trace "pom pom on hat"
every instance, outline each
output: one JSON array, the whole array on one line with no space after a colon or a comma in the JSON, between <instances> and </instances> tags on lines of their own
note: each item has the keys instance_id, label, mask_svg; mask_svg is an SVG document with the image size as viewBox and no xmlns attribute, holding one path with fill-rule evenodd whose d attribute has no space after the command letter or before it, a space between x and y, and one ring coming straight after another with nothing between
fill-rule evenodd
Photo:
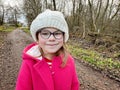
<instances>
[{"instance_id":1,"label":"pom pom on hat","mask_svg":"<svg viewBox=\"0 0 120 90\"><path fill-rule=\"evenodd\" d=\"M62 13L58 11L52 11L48 9L46 10L42 13L41 13L35 18L31 24L30 29L31 34L34 40L37 41L36 36L36 32L41 29L47 27L52 27L57 29L65 33L64 36L65 34L65 43L67 41L69 37L68 26L68 25Z\"/></svg>"}]
</instances>

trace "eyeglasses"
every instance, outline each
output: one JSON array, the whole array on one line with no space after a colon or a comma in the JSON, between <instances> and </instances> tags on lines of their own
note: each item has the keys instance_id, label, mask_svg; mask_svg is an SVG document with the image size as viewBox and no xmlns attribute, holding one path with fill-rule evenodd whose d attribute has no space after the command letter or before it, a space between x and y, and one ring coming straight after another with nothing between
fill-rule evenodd
<instances>
[{"instance_id":1,"label":"eyeglasses","mask_svg":"<svg viewBox=\"0 0 120 90\"><path fill-rule=\"evenodd\" d=\"M63 37L64 33L65 32L57 31L53 32L53 33L47 30L41 30L40 33L41 37L45 39L47 39L52 35L53 35L55 39L61 39Z\"/></svg>"}]
</instances>

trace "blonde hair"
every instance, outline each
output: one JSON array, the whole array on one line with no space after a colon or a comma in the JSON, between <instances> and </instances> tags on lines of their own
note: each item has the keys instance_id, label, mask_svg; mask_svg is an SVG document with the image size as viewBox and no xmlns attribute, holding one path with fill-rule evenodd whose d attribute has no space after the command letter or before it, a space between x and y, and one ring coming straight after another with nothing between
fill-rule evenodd
<instances>
[{"instance_id":1,"label":"blonde hair","mask_svg":"<svg viewBox=\"0 0 120 90\"><path fill-rule=\"evenodd\" d=\"M68 52L65 44L64 44L61 50L64 56L62 60L61 68L62 66L63 68L66 64L68 59Z\"/></svg>"}]
</instances>

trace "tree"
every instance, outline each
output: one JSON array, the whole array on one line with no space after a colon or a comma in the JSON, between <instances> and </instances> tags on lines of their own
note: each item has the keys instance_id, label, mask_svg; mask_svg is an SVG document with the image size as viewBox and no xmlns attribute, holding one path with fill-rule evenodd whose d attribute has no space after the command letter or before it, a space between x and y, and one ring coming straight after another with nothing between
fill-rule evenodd
<instances>
[{"instance_id":1,"label":"tree","mask_svg":"<svg viewBox=\"0 0 120 90\"><path fill-rule=\"evenodd\" d=\"M4 21L4 19L5 9L3 5L0 5L0 25L3 25Z\"/></svg>"},{"instance_id":2,"label":"tree","mask_svg":"<svg viewBox=\"0 0 120 90\"><path fill-rule=\"evenodd\" d=\"M57 1L53 0L53 5L55 11L56 9L56 2Z\"/></svg>"},{"instance_id":3,"label":"tree","mask_svg":"<svg viewBox=\"0 0 120 90\"><path fill-rule=\"evenodd\" d=\"M13 7L9 5L7 7L6 5L5 16L7 17L5 17L7 21L7 23L11 24L17 27L18 27L18 19L21 13L21 11L18 6L15 6Z\"/></svg>"},{"instance_id":4,"label":"tree","mask_svg":"<svg viewBox=\"0 0 120 90\"><path fill-rule=\"evenodd\" d=\"M83 38L85 37L86 29L88 32L89 30L91 34L97 34L95 33L99 34L108 31L106 30L110 30L108 32L113 29L113 31L115 26L117 27L116 31L117 30L119 29L119 20L120 12L119 14L120 10L120 4L119 0L110 0L112 1L108 0L104 1L105 0L68 0L72 2L73 6L71 10L72 10L71 13L72 14L68 17L67 21L68 20L70 25L69 25L71 30L73 30L75 26L79 27L79 32L80 34L82 29L83 31ZM69 6L68 8L70 8ZM116 26L117 24L118 26ZM116 3L117 2L119 3ZM116 23L113 23L114 22Z\"/></svg>"},{"instance_id":5,"label":"tree","mask_svg":"<svg viewBox=\"0 0 120 90\"><path fill-rule=\"evenodd\" d=\"M31 23L36 16L41 12L42 8L42 4L41 0L24 0L24 4L23 9L26 16L28 22L28 26L30 26Z\"/></svg>"},{"instance_id":6,"label":"tree","mask_svg":"<svg viewBox=\"0 0 120 90\"><path fill-rule=\"evenodd\" d=\"M111 15L111 11L110 10L110 15L109 15L107 24L104 25L102 29L105 30L105 28L107 28L115 17L117 16L120 11L120 1L119 3L116 7L116 11L112 14L114 15Z\"/></svg>"}]
</instances>

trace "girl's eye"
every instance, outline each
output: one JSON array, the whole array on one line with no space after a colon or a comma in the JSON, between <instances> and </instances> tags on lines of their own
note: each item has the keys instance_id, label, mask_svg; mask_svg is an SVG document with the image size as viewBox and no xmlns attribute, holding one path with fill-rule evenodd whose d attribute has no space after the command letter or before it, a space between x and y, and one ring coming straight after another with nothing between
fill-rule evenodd
<instances>
[{"instance_id":1,"label":"girl's eye","mask_svg":"<svg viewBox=\"0 0 120 90\"><path fill-rule=\"evenodd\" d=\"M44 32L40 34L44 35L49 35L49 33L47 32Z\"/></svg>"},{"instance_id":2,"label":"girl's eye","mask_svg":"<svg viewBox=\"0 0 120 90\"><path fill-rule=\"evenodd\" d=\"M53 33L56 35L59 35L63 33L59 31L57 31Z\"/></svg>"},{"instance_id":3,"label":"girl's eye","mask_svg":"<svg viewBox=\"0 0 120 90\"><path fill-rule=\"evenodd\" d=\"M56 33L54 34L56 35L61 35L63 33L58 32Z\"/></svg>"}]
</instances>

